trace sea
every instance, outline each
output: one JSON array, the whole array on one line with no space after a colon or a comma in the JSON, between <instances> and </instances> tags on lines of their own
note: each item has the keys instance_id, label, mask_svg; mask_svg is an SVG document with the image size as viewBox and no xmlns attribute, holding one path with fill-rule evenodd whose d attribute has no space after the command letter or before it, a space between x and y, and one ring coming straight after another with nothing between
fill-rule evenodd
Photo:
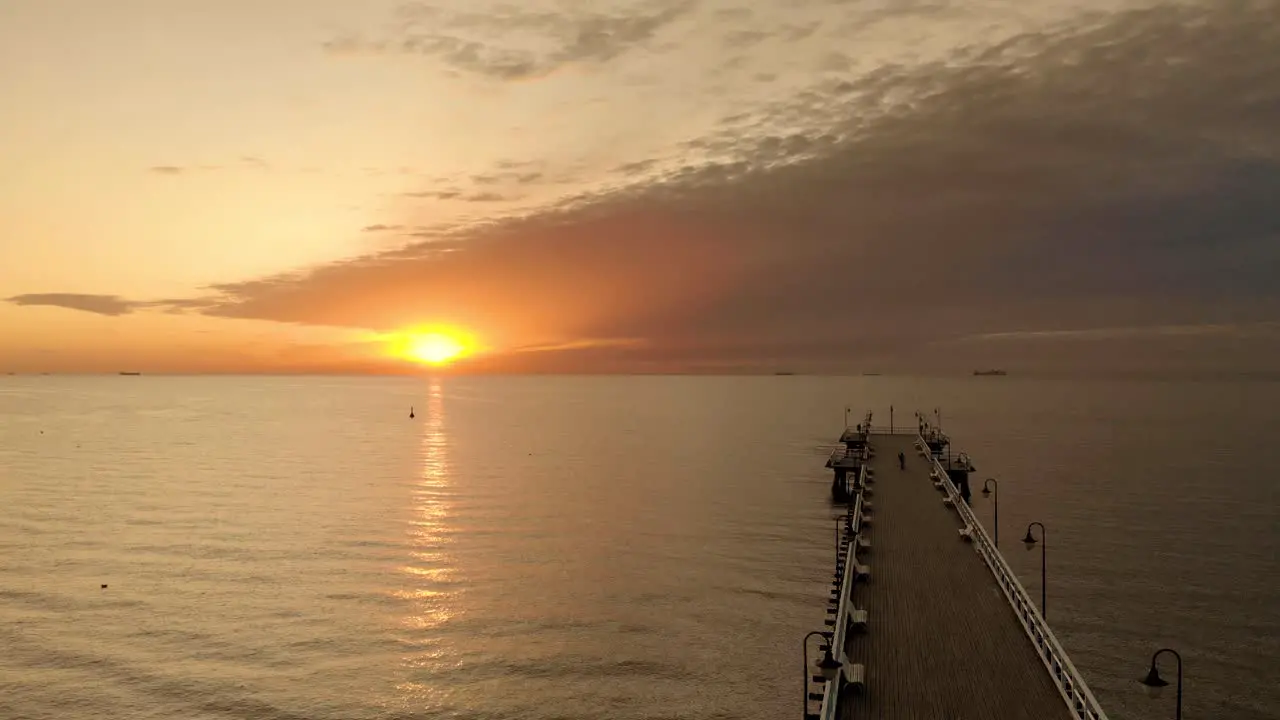
<instances>
[{"instance_id":1,"label":"sea","mask_svg":"<svg viewBox=\"0 0 1280 720\"><path fill-rule=\"evenodd\" d=\"M803 635L822 626L831 567L832 508L824 459L850 413L913 426L917 410L936 418L977 467L976 479L997 478L996 500L974 494L972 505L989 530L999 501L1001 547L1033 598L1040 598L1041 556L1018 543L1030 521L1045 525L1048 620L1111 718L1172 718L1173 692L1153 701L1140 691L1154 651L1168 646L1183 656L1185 718L1280 719L1280 382L1002 377L316 377L0 376L0 720L401 720L452 719L770 720L799 717ZM1164 657L1161 673L1172 682L1177 669Z\"/></svg>"}]
</instances>

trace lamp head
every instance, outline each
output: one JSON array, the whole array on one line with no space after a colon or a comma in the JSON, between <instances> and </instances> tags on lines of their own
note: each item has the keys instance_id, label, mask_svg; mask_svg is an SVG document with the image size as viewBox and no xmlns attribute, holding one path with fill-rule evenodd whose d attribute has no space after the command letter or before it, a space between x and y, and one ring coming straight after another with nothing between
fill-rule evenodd
<instances>
[{"instance_id":1,"label":"lamp head","mask_svg":"<svg viewBox=\"0 0 1280 720\"><path fill-rule=\"evenodd\" d=\"M990 489L986 487L984 487L981 492L981 494L985 497L989 497L991 493Z\"/></svg>"},{"instance_id":2,"label":"lamp head","mask_svg":"<svg viewBox=\"0 0 1280 720\"><path fill-rule=\"evenodd\" d=\"M1036 544L1036 539L1032 535L1029 527L1026 535L1023 539L1023 542L1028 550L1033 549Z\"/></svg>"},{"instance_id":3,"label":"lamp head","mask_svg":"<svg viewBox=\"0 0 1280 720\"><path fill-rule=\"evenodd\" d=\"M822 675L827 681L834 681L838 676L842 663L832 656L829 644L824 651L823 657L818 664Z\"/></svg>"},{"instance_id":4,"label":"lamp head","mask_svg":"<svg viewBox=\"0 0 1280 720\"><path fill-rule=\"evenodd\" d=\"M1147 695L1152 698L1157 698L1161 695L1163 690L1169 683L1160 677L1157 668L1153 664L1147 676L1140 681Z\"/></svg>"}]
</instances>

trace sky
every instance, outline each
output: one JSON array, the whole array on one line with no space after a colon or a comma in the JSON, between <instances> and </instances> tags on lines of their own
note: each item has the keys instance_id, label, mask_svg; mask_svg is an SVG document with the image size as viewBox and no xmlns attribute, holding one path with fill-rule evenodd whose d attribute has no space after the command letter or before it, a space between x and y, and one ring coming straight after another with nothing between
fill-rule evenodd
<instances>
[{"instance_id":1,"label":"sky","mask_svg":"<svg viewBox=\"0 0 1280 720\"><path fill-rule=\"evenodd\" d=\"M398 372L418 369L388 348L409 329L430 326L465 333L475 345L455 372L845 372L988 367L1271 370L1280 362L1280 14L1280 0L565 0L400 2L381 0L0 0L0 372Z\"/></svg>"}]
</instances>

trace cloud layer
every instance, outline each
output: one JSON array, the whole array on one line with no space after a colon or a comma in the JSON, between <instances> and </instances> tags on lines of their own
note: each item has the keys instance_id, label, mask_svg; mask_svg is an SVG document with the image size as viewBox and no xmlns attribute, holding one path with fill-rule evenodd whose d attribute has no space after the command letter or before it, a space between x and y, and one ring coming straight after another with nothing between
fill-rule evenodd
<instances>
[{"instance_id":1,"label":"cloud layer","mask_svg":"<svg viewBox=\"0 0 1280 720\"><path fill-rule=\"evenodd\" d=\"M145 304L112 295L104 295L69 293L38 293L19 295L7 298L6 301L19 306L49 306L83 311L106 316L118 316L127 314L146 305Z\"/></svg>"},{"instance_id":2,"label":"cloud layer","mask_svg":"<svg viewBox=\"0 0 1280 720\"><path fill-rule=\"evenodd\" d=\"M436 318L473 326L508 347L586 343L535 355L545 367L716 367L766 362L834 364L851 357L888 358L928 352L940 340L1014 331L1182 324L1233 325L1280 318L1280 26L1280 0L1163 5L1118 13L1082 15L1075 21L987 46L962 47L943 61L882 67L872 73L817 73L811 87L758 111L728 118L718 132L688 142L673 153L683 164L642 160L617 169L615 190L573 199L554 209L346 262L212 288L212 295L184 303L210 315L386 330ZM373 50L430 52L463 70L508 78L537 76L578 58L609 59L685 10L673 5L643 21L583 20L572 29L529 14L511 21L560 39L560 45L510 59L478 46L410 40L380 41ZM120 299L46 294L12 300L115 314L138 306ZM422 217L401 217L367 231L422 226ZM832 68L855 65L854 58L833 52L827 60Z\"/></svg>"},{"instance_id":3,"label":"cloud layer","mask_svg":"<svg viewBox=\"0 0 1280 720\"><path fill-rule=\"evenodd\" d=\"M415 54L439 61L454 71L502 80L526 80L542 77L572 63L605 63L653 39L658 30L687 14L694 6L693 0L677 0L673 2L644 2L604 9L610 3L596 3L592 11L558 12L511 4L500 4L460 12L443 5L420 2L403 5L390 27L376 38L348 34L324 45L333 54Z\"/></svg>"}]
</instances>

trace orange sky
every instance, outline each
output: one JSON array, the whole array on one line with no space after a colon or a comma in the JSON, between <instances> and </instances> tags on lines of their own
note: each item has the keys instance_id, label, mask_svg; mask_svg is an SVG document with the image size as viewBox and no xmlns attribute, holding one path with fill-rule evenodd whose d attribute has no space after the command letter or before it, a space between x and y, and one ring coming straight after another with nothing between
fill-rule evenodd
<instances>
[{"instance_id":1,"label":"orange sky","mask_svg":"<svg viewBox=\"0 0 1280 720\"><path fill-rule=\"evenodd\" d=\"M421 324L457 328L474 338L461 370L590 372L809 368L843 371L912 360L937 364L937 342L964 362L1010 357L1009 333L1036 347L1065 337L1042 332L1109 328L1129 338L1163 338L1150 327L1191 327L1182 337L1270 339L1278 305L1274 208L1280 150L1266 98L1230 91L1237 86L1280 95L1270 17L1280 0L1243 5L1129 0L957 3L611 0L580 7L544 0L518 5L481 1L230 0L201 7L151 0L112 5L20 0L0 8L0 259L0 372L394 372L415 370L387 338Z\"/></svg>"}]
</instances>

